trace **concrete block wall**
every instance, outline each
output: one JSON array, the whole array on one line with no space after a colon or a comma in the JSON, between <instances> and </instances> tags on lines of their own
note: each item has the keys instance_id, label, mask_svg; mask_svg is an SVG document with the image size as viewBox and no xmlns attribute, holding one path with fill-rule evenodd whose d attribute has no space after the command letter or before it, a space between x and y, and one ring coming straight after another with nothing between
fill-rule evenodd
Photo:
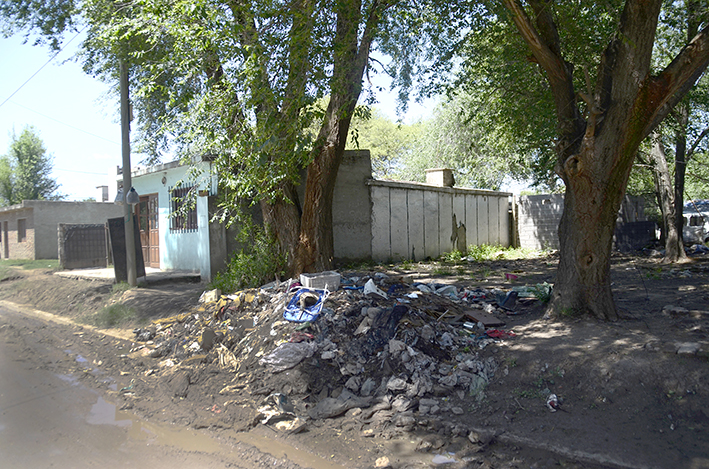
<instances>
[{"instance_id":1,"label":"concrete block wall","mask_svg":"<svg viewBox=\"0 0 709 469\"><path fill-rule=\"evenodd\" d=\"M371 216L372 202L367 182L372 176L371 159L369 150L347 150L344 154L338 173L333 198L333 222L334 256L340 260L366 259L371 257L371 244L372 222Z\"/></svg>"},{"instance_id":2,"label":"concrete block wall","mask_svg":"<svg viewBox=\"0 0 709 469\"><path fill-rule=\"evenodd\" d=\"M340 261L347 261L371 259L371 230L372 222L371 218L372 202L367 182L372 176L370 150L346 150L340 165L333 195L333 206L332 210L333 224L334 257ZM302 183L297 187L299 197L302 204L305 196L306 173L305 169L302 173ZM260 211L253 219L262 223ZM228 247L229 253L234 250Z\"/></svg>"},{"instance_id":3,"label":"concrete block wall","mask_svg":"<svg viewBox=\"0 0 709 469\"><path fill-rule=\"evenodd\" d=\"M563 194L547 194L545 195L522 196L517 199L517 225L519 244L521 248L538 249L559 249L558 227L564 207Z\"/></svg>"},{"instance_id":4,"label":"concrete block wall","mask_svg":"<svg viewBox=\"0 0 709 469\"><path fill-rule=\"evenodd\" d=\"M58 259L58 243L57 232L59 223L74 224L105 224L109 218L123 217L123 207L112 203L92 202L27 200L22 203L33 210L36 236L35 241L35 254L37 259Z\"/></svg>"},{"instance_id":5,"label":"concrete block wall","mask_svg":"<svg viewBox=\"0 0 709 469\"><path fill-rule=\"evenodd\" d=\"M558 226L564 209L564 194L546 194L545 195L523 196L516 199L517 222L517 234L520 247L534 249L559 249ZM626 196L619 211L618 218L618 223L632 223L645 221L644 210L644 203L641 197Z\"/></svg>"},{"instance_id":6,"label":"concrete block wall","mask_svg":"<svg viewBox=\"0 0 709 469\"><path fill-rule=\"evenodd\" d=\"M368 184L371 192L372 206L372 232L371 239L372 259L379 261L408 259L417 260L436 257L456 249L462 250L469 245L489 244L510 245L510 229L509 200L512 194L500 192L435 186L427 184L370 180Z\"/></svg>"}]
</instances>

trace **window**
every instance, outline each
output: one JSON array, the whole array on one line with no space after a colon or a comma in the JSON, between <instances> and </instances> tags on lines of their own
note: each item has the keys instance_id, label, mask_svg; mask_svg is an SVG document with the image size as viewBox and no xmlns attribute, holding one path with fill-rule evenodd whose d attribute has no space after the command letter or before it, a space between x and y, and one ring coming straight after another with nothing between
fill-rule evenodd
<instances>
[{"instance_id":1,"label":"window","mask_svg":"<svg viewBox=\"0 0 709 469\"><path fill-rule=\"evenodd\" d=\"M194 186L188 187L183 187L177 186L170 189L170 228L171 232L178 232L180 233L196 231L198 227L196 205L196 189Z\"/></svg>"},{"instance_id":2,"label":"window","mask_svg":"<svg viewBox=\"0 0 709 469\"><path fill-rule=\"evenodd\" d=\"M18 237L17 241L18 243L22 242L26 242L26 219L18 219L17 222L18 225L17 230L17 237Z\"/></svg>"}]
</instances>

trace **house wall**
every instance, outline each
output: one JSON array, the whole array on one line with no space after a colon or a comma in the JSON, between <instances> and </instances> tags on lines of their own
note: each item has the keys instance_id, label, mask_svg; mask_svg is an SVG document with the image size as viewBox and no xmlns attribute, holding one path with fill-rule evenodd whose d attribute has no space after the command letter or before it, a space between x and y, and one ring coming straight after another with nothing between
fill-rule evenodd
<instances>
[{"instance_id":1,"label":"house wall","mask_svg":"<svg viewBox=\"0 0 709 469\"><path fill-rule=\"evenodd\" d=\"M427 184L369 180L368 185L371 192L372 208L372 231L371 240L372 258L378 261L408 259L417 260L436 257L456 249L463 251L468 245L489 244L510 245L510 231L509 198L513 194L491 191L434 186Z\"/></svg>"},{"instance_id":2,"label":"house wall","mask_svg":"<svg viewBox=\"0 0 709 469\"><path fill-rule=\"evenodd\" d=\"M59 223L82 224L103 224L110 218L122 215L122 208L110 203L53 201L39 200L25 200L20 204L0 209L0 229L4 227L4 222L8 221L8 237L9 259L58 259L58 227ZM26 233L26 242L18 242L18 223L19 219L25 219ZM5 258L5 249L3 245L0 249L0 255Z\"/></svg>"},{"instance_id":3,"label":"house wall","mask_svg":"<svg viewBox=\"0 0 709 469\"><path fill-rule=\"evenodd\" d=\"M160 270L183 270L195 272L200 272L203 281L211 281L211 263L210 258L208 200L208 196L198 196L196 206L198 221L198 229L193 232L170 232L170 203L169 188L174 186L183 180L188 180L196 178L189 174L190 166L181 166L176 163L170 163L150 168L150 172L142 171L135 172L132 177L132 183L137 192L142 195L158 193L158 222L160 253ZM199 163L205 165L209 163Z\"/></svg>"},{"instance_id":4,"label":"house wall","mask_svg":"<svg viewBox=\"0 0 709 469\"><path fill-rule=\"evenodd\" d=\"M59 223L72 224L105 224L108 219L123 216L123 208L113 203L89 202L77 202L28 200L23 202L27 207L31 207L34 211L35 259L58 259L58 227Z\"/></svg>"},{"instance_id":5,"label":"house wall","mask_svg":"<svg viewBox=\"0 0 709 469\"><path fill-rule=\"evenodd\" d=\"M36 259L35 250L35 234L33 210L29 207L25 207L22 203L1 209L0 212L0 233L4 233L4 225L7 221L8 231L6 240L4 234L0 237L0 256L4 259ZM18 242L18 220L25 219L25 241ZM56 244L56 226L55 228L55 246ZM5 255L7 245L8 256Z\"/></svg>"},{"instance_id":6,"label":"house wall","mask_svg":"<svg viewBox=\"0 0 709 469\"><path fill-rule=\"evenodd\" d=\"M563 194L547 194L545 195L522 196L517 199L517 224L519 244L521 248L538 249L559 249L558 228L564 204Z\"/></svg>"}]
</instances>

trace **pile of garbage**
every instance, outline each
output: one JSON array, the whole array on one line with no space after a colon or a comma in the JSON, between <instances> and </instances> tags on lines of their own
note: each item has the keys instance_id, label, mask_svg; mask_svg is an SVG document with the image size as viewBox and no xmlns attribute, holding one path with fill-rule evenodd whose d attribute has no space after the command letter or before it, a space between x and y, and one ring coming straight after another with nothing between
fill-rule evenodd
<instances>
[{"instance_id":1,"label":"pile of garbage","mask_svg":"<svg viewBox=\"0 0 709 469\"><path fill-rule=\"evenodd\" d=\"M220 394L246 394L258 397L261 422L287 431L301 431L309 419L325 419L355 413L364 426L364 433L410 431L418 425L426 427L447 426L447 433L469 435L470 429L453 423L446 415L463 415L471 405L482 401L487 386L501 369L494 356L482 353L489 345L516 338L515 331L504 329L506 316L516 314L520 306L551 294L551 286L516 287L508 291L492 289L460 289L454 285L415 281L412 276L392 276L381 273L369 275L341 275L335 272L326 272L299 279L266 285L260 288L223 295L217 290L205 292L198 307L182 314L154 321L151 326L134 330L137 345L131 353L156 359L158 369L216 364L233 373L233 381L225 384Z\"/></svg>"}]
</instances>

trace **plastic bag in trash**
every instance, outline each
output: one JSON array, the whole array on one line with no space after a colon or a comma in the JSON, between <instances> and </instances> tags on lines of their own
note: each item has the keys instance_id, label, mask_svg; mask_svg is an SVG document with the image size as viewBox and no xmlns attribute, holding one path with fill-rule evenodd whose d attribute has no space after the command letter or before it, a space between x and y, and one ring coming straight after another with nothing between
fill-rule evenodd
<instances>
[{"instance_id":1,"label":"plastic bag in trash","mask_svg":"<svg viewBox=\"0 0 709 469\"><path fill-rule=\"evenodd\" d=\"M316 344L308 342L300 342L296 343L290 342L282 344L275 349L270 354L263 357L259 362L260 364L268 367L271 372L278 372L295 367L303 360L312 356L317 348Z\"/></svg>"}]
</instances>

